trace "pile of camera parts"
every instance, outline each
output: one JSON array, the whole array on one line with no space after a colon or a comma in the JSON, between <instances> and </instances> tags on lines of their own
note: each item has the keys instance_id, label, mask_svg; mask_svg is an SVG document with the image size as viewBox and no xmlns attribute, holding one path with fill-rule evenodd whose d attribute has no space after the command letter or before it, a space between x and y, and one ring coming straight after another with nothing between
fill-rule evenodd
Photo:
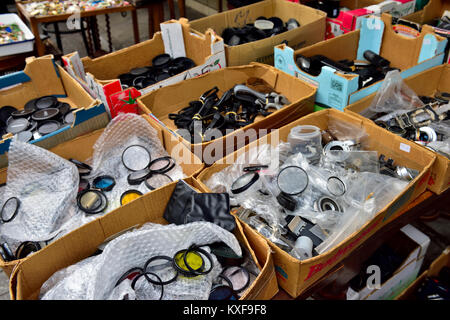
<instances>
[{"instance_id":1,"label":"pile of camera parts","mask_svg":"<svg viewBox=\"0 0 450 320\"><path fill-rule=\"evenodd\" d=\"M69 104L59 101L55 96L43 96L29 101L25 104L23 109L18 110L17 108L10 106L4 106L0 108L0 129L1 135L8 133L16 135L19 140L25 142L36 140L65 126L70 125L75 121L74 111Z\"/></svg>"},{"instance_id":2,"label":"pile of camera parts","mask_svg":"<svg viewBox=\"0 0 450 320\"><path fill-rule=\"evenodd\" d=\"M236 130L253 123L258 115L267 116L272 113L267 110L272 109L278 110L291 103L286 97L273 91L267 94L261 93L250 88L245 85L237 85L227 91L219 99L218 94L219 89L215 87L205 92L198 100L190 102L188 106L179 111L178 114L169 114L169 119L173 120L178 129L188 130L190 134L190 142L208 141L214 134L210 136L208 132L213 129L219 130L224 135L228 129ZM184 137L183 131L178 132Z\"/></svg>"},{"instance_id":3,"label":"pile of camera parts","mask_svg":"<svg viewBox=\"0 0 450 320\"><path fill-rule=\"evenodd\" d=\"M123 89L133 87L140 90L176 75L192 68L196 66L193 60L186 57L179 57L174 59L173 60L169 54L161 54L152 59L152 65L132 69L127 73L122 74L118 76L121 82Z\"/></svg>"},{"instance_id":4,"label":"pile of camera parts","mask_svg":"<svg viewBox=\"0 0 450 320\"><path fill-rule=\"evenodd\" d=\"M366 50L363 55L367 62L363 61L355 61L345 60L335 61L323 55L315 55L311 57L306 57L299 54L296 58L296 63L300 69L309 74L317 77L321 72L323 66L327 66L337 70L338 71L345 74L355 74L359 75L359 89L366 87L385 78L387 72L397 69L391 67L389 61L370 50Z\"/></svg>"},{"instance_id":5,"label":"pile of camera parts","mask_svg":"<svg viewBox=\"0 0 450 320\"><path fill-rule=\"evenodd\" d=\"M226 28L222 33L222 37L227 45L234 46L243 44L267 38L299 27L301 26L298 21L292 18L285 23L279 17L273 17L267 18L262 16L257 18L254 22L247 25L241 28Z\"/></svg>"}]
</instances>

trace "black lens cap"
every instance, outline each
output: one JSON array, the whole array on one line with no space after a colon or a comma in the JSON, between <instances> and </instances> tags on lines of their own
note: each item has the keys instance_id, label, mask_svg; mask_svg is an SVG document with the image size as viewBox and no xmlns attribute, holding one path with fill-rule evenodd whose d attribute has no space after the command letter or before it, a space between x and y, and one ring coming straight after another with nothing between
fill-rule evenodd
<instances>
[{"instance_id":1,"label":"black lens cap","mask_svg":"<svg viewBox=\"0 0 450 320\"><path fill-rule=\"evenodd\" d=\"M60 127L60 123L57 121L53 120L49 120L47 121L41 122L38 126L38 132L43 136L53 132L59 129Z\"/></svg>"},{"instance_id":2,"label":"black lens cap","mask_svg":"<svg viewBox=\"0 0 450 320\"><path fill-rule=\"evenodd\" d=\"M142 76L146 74L147 72L148 74L149 68L145 67L138 67L140 68L135 68L131 70L130 71L129 73L134 76L136 77L137 76Z\"/></svg>"},{"instance_id":3,"label":"black lens cap","mask_svg":"<svg viewBox=\"0 0 450 320\"><path fill-rule=\"evenodd\" d=\"M53 108L57 106L58 105L58 101L56 97L52 96L43 96L35 101L35 105L37 109L41 110L44 109Z\"/></svg>"},{"instance_id":4,"label":"black lens cap","mask_svg":"<svg viewBox=\"0 0 450 320\"><path fill-rule=\"evenodd\" d=\"M25 130L27 131L24 131L17 133L17 138L19 141L26 142L30 141L33 137L33 133L31 131Z\"/></svg>"},{"instance_id":5,"label":"black lens cap","mask_svg":"<svg viewBox=\"0 0 450 320\"><path fill-rule=\"evenodd\" d=\"M11 115L12 117L17 119L18 118L26 118L31 115L34 111L35 110L30 111L30 110L23 109L21 110L17 110L12 112Z\"/></svg>"},{"instance_id":6,"label":"black lens cap","mask_svg":"<svg viewBox=\"0 0 450 320\"><path fill-rule=\"evenodd\" d=\"M125 73L118 76L119 79L122 85L124 85L131 86L134 78L135 78L135 76L129 73Z\"/></svg>"},{"instance_id":7,"label":"black lens cap","mask_svg":"<svg viewBox=\"0 0 450 320\"><path fill-rule=\"evenodd\" d=\"M10 120L6 130L8 132L14 134L18 133L27 129L29 125L29 121L25 118L17 118L19 119L14 119Z\"/></svg>"},{"instance_id":8,"label":"black lens cap","mask_svg":"<svg viewBox=\"0 0 450 320\"><path fill-rule=\"evenodd\" d=\"M280 18L276 17L271 17L266 20L268 20L272 22L273 22L274 26L274 28L282 28L284 25L283 21Z\"/></svg>"},{"instance_id":9,"label":"black lens cap","mask_svg":"<svg viewBox=\"0 0 450 320\"><path fill-rule=\"evenodd\" d=\"M75 116L73 112L71 111L67 113L64 116L63 120L65 124L70 124L74 123L75 119Z\"/></svg>"},{"instance_id":10,"label":"black lens cap","mask_svg":"<svg viewBox=\"0 0 450 320\"><path fill-rule=\"evenodd\" d=\"M11 106L4 106L0 108L0 120L1 120L5 123L7 123L8 118L11 117L11 113L18 110L15 107Z\"/></svg>"},{"instance_id":11,"label":"black lens cap","mask_svg":"<svg viewBox=\"0 0 450 320\"><path fill-rule=\"evenodd\" d=\"M162 72L157 75L156 80L158 82L162 81L171 77L172 76L168 73L166 72Z\"/></svg>"},{"instance_id":12,"label":"black lens cap","mask_svg":"<svg viewBox=\"0 0 450 320\"><path fill-rule=\"evenodd\" d=\"M143 81L147 79L146 78L145 76L139 76L137 77L133 80L132 86L133 85L137 90L138 88L138 90L143 88L142 85Z\"/></svg>"},{"instance_id":13,"label":"black lens cap","mask_svg":"<svg viewBox=\"0 0 450 320\"><path fill-rule=\"evenodd\" d=\"M33 131L37 128L38 122L37 122L33 120L29 120L29 125L27 129L27 131L33 132L31 131Z\"/></svg>"},{"instance_id":14,"label":"black lens cap","mask_svg":"<svg viewBox=\"0 0 450 320\"><path fill-rule=\"evenodd\" d=\"M36 121L43 121L51 119L59 115L60 113L59 109L57 108L49 108L45 109L42 109L37 111L32 115L32 119Z\"/></svg>"},{"instance_id":15,"label":"black lens cap","mask_svg":"<svg viewBox=\"0 0 450 320\"><path fill-rule=\"evenodd\" d=\"M153 67L160 69L164 68L164 67L168 66L169 62L170 62L171 58L169 54L162 54L157 56L152 59L152 63Z\"/></svg>"},{"instance_id":16,"label":"black lens cap","mask_svg":"<svg viewBox=\"0 0 450 320\"><path fill-rule=\"evenodd\" d=\"M39 98L34 98L36 99L33 99L29 101L24 105L24 109L28 111L35 111L37 108L35 104L36 102Z\"/></svg>"},{"instance_id":17,"label":"black lens cap","mask_svg":"<svg viewBox=\"0 0 450 320\"><path fill-rule=\"evenodd\" d=\"M152 78L147 77L140 83L142 88L145 88L152 85L156 83L156 81Z\"/></svg>"},{"instance_id":18,"label":"black lens cap","mask_svg":"<svg viewBox=\"0 0 450 320\"><path fill-rule=\"evenodd\" d=\"M65 115L67 113L71 110L71 106L67 103L61 102L63 103L59 103L58 108L60 112L61 115Z\"/></svg>"}]
</instances>

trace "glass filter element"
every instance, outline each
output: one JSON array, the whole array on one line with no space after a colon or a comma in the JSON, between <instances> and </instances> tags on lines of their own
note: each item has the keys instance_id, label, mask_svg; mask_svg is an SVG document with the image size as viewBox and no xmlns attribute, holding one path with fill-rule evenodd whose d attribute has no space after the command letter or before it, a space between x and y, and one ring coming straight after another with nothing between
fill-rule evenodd
<instances>
[{"instance_id":1,"label":"glass filter element","mask_svg":"<svg viewBox=\"0 0 450 320\"><path fill-rule=\"evenodd\" d=\"M303 192L306 188L308 186L309 180L308 176L305 170L300 167L296 166L289 166L282 169L279 173L277 179L277 183L280 190L284 193L288 195L297 195Z\"/></svg>"},{"instance_id":2,"label":"glass filter element","mask_svg":"<svg viewBox=\"0 0 450 320\"><path fill-rule=\"evenodd\" d=\"M122 163L128 170L133 171L138 171L143 170L148 167L151 161L151 157L149 151L144 147L140 145L132 145L127 147L122 154Z\"/></svg>"}]
</instances>

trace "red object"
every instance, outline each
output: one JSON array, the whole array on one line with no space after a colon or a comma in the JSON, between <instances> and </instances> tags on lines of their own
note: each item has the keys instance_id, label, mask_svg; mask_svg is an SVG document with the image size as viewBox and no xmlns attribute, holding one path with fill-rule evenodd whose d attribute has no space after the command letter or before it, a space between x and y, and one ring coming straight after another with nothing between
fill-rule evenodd
<instances>
[{"instance_id":1,"label":"red object","mask_svg":"<svg viewBox=\"0 0 450 320\"><path fill-rule=\"evenodd\" d=\"M141 93L139 91L132 87L117 93L115 93L109 96L111 103L110 109L112 118L116 117L120 113L133 113L138 114L138 106L136 100L137 97L141 96Z\"/></svg>"}]
</instances>

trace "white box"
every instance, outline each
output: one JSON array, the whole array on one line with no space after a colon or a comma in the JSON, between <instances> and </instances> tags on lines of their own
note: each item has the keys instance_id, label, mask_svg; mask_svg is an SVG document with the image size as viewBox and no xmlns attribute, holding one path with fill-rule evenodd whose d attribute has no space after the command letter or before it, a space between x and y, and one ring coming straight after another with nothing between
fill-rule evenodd
<instances>
[{"instance_id":1,"label":"white box","mask_svg":"<svg viewBox=\"0 0 450 320\"><path fill-rule=\"evenodd\" d=\"M430 238L426 235L411 225L407 225L401 229L401 232L409 238L415 245L415 249L412 250L402 264L387 281L384 282L379 289L370 289L366 286L357 293L353 289L349 288L347 292L347 300L392 300L415 280L419 272L430 242Z\"/></svg>"},{"instance_id":2,"label":"white box","mask_svg":"<svg viewBox=\"0 0 450 320\"><path fill-rule=\"evenodd\" d=\"M33 51L34 41L35 38L33 34L30 30L25 24L19 17L18 15L11 13L6 14L0 14L0 23L7 25L16 23L23 32L24 32L25 40L6 44L0 44L0 56L7 56L22 53Z\"/></svg>"}]
</instances>

